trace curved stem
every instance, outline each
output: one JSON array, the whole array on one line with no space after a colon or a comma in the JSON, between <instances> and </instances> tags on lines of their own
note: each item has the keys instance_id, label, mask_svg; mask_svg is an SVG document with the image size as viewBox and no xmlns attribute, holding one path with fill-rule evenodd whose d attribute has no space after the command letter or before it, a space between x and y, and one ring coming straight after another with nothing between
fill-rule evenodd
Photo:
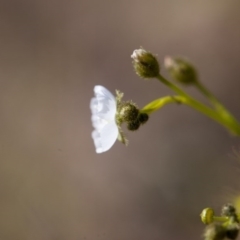
<instances>
[{"instance_id":1,"label":"curved stem","mask_svg":"<svg viewBox=\"0 0 240 240\"><path fill-rule=\"evenodd\" d=\"M211 118L226 128L231 132L236 135L240 135L240 124L231 115L224 112L224 113L219 114L219 112L214 111L212 108L208 107L200 102L196 100L186 93L180 88L177 86L173 84L163 77L164 76L159 75L157 78L164 84L181 96L185 98L182 98L181 100L183 104L184 102L187 106L188 105L202 113Z\"/></svg>"},{"instance_id":2,"label":"curved stem","mask_svg":"<svg viewBox=\"0 0 240 240\"><path fill-rule=\"evenodd\" d=\"M172 103L182 103L182 96L166 96L155 100L151 102L145 106L140 110L141 113L145 113L150 114L158 110L167 104Z\"/></svg>"},{"instance_id":3,"label":"curved stem","mask_svg":"<svg viewBox=\"0 0 240 240\"><path fill-rule=\"evenodd\" d=\"M219 100L199 82L198 82L195 84L196 86L204 96L206 96L212 104L222 117L226 119L226 121L231 121L233 125L239 125L238 121L237 121L231 113L218 101Z\"/></svg>"},{"instance_id":4,"label":"curved stem","mask_svg":"<svg viewBox=\"0 0 240 240\"><path fill-rule=\"evenodd\" d=\"M213 219L215 221L221 222L225 222L229 220L229 218L224 216L218 217L219 216L214 216Z\"/></svg>"},{"instance_id":5,"label":"curved stem","mask_svg":"<svg viewBox=\"0 0 240 240\"><path fill-rule=\"evenodd\" d=\"M211 94L210 91L207 90L203 84L202 86L202 83L198 81L197 82L196 80L195 85L202 94L209 99L209 100L216 109L216 110L220 111L225 108L223 106L219 101L218 101L216 97Z\"/></svg>"},{"instance_id":6,"label":"curved stem","mask_svg":"<svg viewBox=\"0 0 240 240\"><path fill-rule=\"evenodd\" d=\"M208 98L208 99L219 113L220 114L224 117L232 118L236 123L237 121L229 112L219 101L211 92L206 89L204 85L197 81L195 84L195 85L204 96Z\"/></svg>"}]
</instances>

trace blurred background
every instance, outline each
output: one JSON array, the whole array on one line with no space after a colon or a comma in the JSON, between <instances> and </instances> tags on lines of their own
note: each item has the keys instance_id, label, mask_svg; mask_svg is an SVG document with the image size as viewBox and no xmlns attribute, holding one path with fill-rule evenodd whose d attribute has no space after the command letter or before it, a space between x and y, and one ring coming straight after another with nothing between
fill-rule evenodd
<instances>
[{"instance_id":1,"label":"blurred background","mask_svg":"<svg viewBox=\"0 0 240 240\"><path fill-rule=\"evenodd\" d=\"M91 136L92 128L90 117L89 103L93 95L93 87L99 83L113 92L118 89L125 93L125 100L133 100L140 107L155 99L173 93L154 79L150 81L140 79L133 71L130 56L133 50L141 46L157 55L161 64L166 55L187 57L197 66L202 81L224 104L240 120L240 70L239 66L240 52L240 2L236 0L180 0L141 0L123 1L101 0L0 0L0 102L1 106L0 151L0 240L114 240L201 239L204 227L198 216L204 207L213 207L218 213L223 204L230 201L240 190L238 175L240 163L235 152L239 152L239 138L233 137L224 129L206 117L185 106L170 105L153 114L146 125L136 132L126 132L130 143L127 148L118 141L107 153L96 154ZM194 88L189 88L189 92L199 99L203 99Z\"/></svg>"}]
</instances>

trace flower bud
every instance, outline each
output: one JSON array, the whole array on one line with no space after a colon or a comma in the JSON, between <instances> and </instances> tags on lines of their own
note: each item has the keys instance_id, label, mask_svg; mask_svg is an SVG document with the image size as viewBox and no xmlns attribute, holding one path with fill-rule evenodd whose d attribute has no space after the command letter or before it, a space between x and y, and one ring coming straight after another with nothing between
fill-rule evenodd
<instances>
[{"instance_id":1,"label":"flower bud","mask_svg":"<svg viewBox=\"0 0 240 240\"><path fill-rule=\"evenodd\" d=\"M205 208L200 215L201 217L201 219L204 224L208 224L212 223L214 219L213 220L214 216L214 212L212 208Z\"/></svg>"},{"instance_id":2,"label":"flower bud","mask_svg":"<svg viewBox=\"0 0 240 240\"><path fill-rule=\"evenodd\" d=\"M226 234L227 238L230 239L234 240L238 237L239 231L239 224L235 223L232 224L228 226L227 225Z\"/></svg>"},{"instance_id":3,"label":"flower bud","mask_svg":"<svg viewBox=\"0 0 240 240\"><path fill-rule=\"evenodd\" d=\"M137 130L140 126L141 125L147 122L149 118L148 114L144 113L139 113L138 117L134 120L128 122L127 127L129 130L133 131Z\"/></svg>"},{"instance_id":4,"label":"flower bud","mask_svg":"<svg viewBox=\"0 0 240 240\"><path fill-rule=\"evenodd\" d=\"M118 116L121 120L121 122L127 122L132 121L137 119L139 112L139 111L135 104L131 102L123 102L120 106L118 112Z\"/></svg>"},{"instance_id":5,"label":"flower bud","mask_svg":"<svg viewBox=\"0 0 240 240\"><path fill-rule=\"evenodd\" d=\"M212 224L207 227L206 228L204 234L204 239L207 240L223 240L225 238L226 234L226 230L221 224L217 224L215 223L213 224Z\"/></svg>"},{"instance_id":6,"label":"flower bud","mask_svg":"<svg viewBox=\"0 0 240 240\"><path fill-rule=\"evenodd\" d=\"M134 50L133 55L132 53L131 57L133 60L133 64L136 74L143 78L154 78L158 76L159 74L160 69L158 61L154 55L141 48L141 49Z\"/></svg>"},{"instance_id":7,"label":"flower bud","mask_svg":"<svg viewBox=\"0 0 240 240\"><path fill-rule=\"evenodd\" d=\"M140 113L138 118L140 123L143 124L147 122L149 118L148 114L144 113Z\"/></svg>"},{"instance_id":8,"label":"flower bud","mask_svg":"<svg viewBox=\"0 0 240 240\"><path fill-rule=\"evenodd\" d=\"M194 67L187 61L183 59L179 58L174 58L167 56L164 61L164 64L169 73L173 79L183 84L189 85L197 82L197 73Z\"/></svg>"},{"instance_id":9,"label":"flower bud","mask_svg":"<svg viewBox=\"0 0 240 240\"><path fill-rule=\"evenodd\" d=\"M141 124L138 119L136 120L134 120L130 122L128 122L127 126L128 130L133 131L138 130L138 128L139 128Z\"/></svg>"},{"instance_id":10,"label":"flower bud","mask_svg":"<svg viewBox=\"0 0 240 240\"><path fill-rule=\"evenodd\" d=\"M224 216L231 217L236 215L236 211L235 207L231 204L225 204L222 208L222 215Z\"/></svg>"}]
</instances>

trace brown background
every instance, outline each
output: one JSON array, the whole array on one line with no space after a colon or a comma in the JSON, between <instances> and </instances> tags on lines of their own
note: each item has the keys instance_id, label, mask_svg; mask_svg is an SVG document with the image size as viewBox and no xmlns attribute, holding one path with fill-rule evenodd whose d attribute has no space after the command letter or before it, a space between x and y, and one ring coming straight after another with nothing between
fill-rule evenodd
<instances>
[{"instance_id":1,"label":"brown background","mask_svg":"<svg viewBox=\"0 0 240 240\"><path fill-rule=\"evenodd\" d=\"M172 93L167 88L155 80L145 81L137 77L133 71L130 56L133 50L142 46L156 54L162 64L165 55L182 55L188 57L198 67L202 80L229 109L240 120L239 92L240 88L240 1L234 0L131 0L84 0L0 0L0 102L1 106L0 153L0 240L119 240L200 239L204 227L199 218L199 214L204 207L213 206L218 212L223 203L230 201L240 188L238 177L239 163L234 156L233 149L239 149L239 140L209 119L188 107L171 105L152 115L148 123L138 131L128 133L129 147L125 147L118 141L109 152L96 155L91 136L92 127L90 120L89 102L93 94L93 87L97 84L103 85L113 92L117 88L125 93L125 99L132 99L141 107L153 99ZM195 89L189 89L190 93L202 99Z\"/></svg>"}]
</instances>

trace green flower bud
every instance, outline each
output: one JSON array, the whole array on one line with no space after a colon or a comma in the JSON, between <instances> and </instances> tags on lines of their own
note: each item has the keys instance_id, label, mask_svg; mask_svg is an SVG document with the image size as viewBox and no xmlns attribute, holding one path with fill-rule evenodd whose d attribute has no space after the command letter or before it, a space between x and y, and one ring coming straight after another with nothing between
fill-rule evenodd
<instances>
[{"instance_id":1,"label":"green flower bud","mask_svg":"<svg viewBox=\"0 0 240 240\"><path fill-rule=\"evenodd\" d=\"M129 130L133 131L137 130L140 126L142 124L146 123L149 118L148 114L144 113L140 113L136 119L128 122L127 127Z\"/></svg>"},{"instance_id":2,"label":"green flower bud","mask_svg":"<svg viewBox=\"0 0 240 240\"><path fill-rule=\"evenodd\" d=\"M143 78L154 78L159 76L159 73L160 69L158 61L154 55L141 48L141 49L134 50L133 55L132 53L131 57L133 60L133 64L136 74Z\"/></svg>"},{"instance_id":3,"label":"green flower bud","mask_svg":"<svg viewBox=\"0 0 240 240\"><path fill-rule=\"evenodd\" d=\"M137 130L140 126L141 124L138 119L130 122L128 122L127 126L128 130L133 131Z\"/></svg>"},{"instance_id":4,"label":"green flower bud","mask_svg":"<svg viewBox=\"0 0 240 240\"><path fill-rule=\"evenodd\" d=\"M225 238L226 234L226 229L220 224L214 223L212 224L207 227L206 228L204 234L204 239L207 240L223 240Z\"/></svg>"},{"instance_id":5,"label":"green flower bud","mask_svg":"<svg viewBox=\"0 0 240 240\"><path fill-rule=\"evenodd\" d=\"M209 224L213 222L214 220L214 212L212 208L205 208L200 215L201 217L202 222L205 224Z\"/></svg>"},{"instance_id":6,"label":"green flower bud","mask_svg":"<svg viewBox=\"0 0 240 240\"><path fill-rule=\"evenodd\" d=\"M147 122L149 118L149 115L145 113L140 113L138 119L141 124L143 124Z\"/></svg>"},{"instance_id":7,"label":"green flower bud","mask_svg":"<svg viewBox=\"0 0 240 240\"><path fill-rule=\"evenodd\" d=\"M180 83L188 85L193 84L197 82L197 73L194 67L187 61L183 59L179 58L172 58L168 56L168 57L165 58L164 63L165 66L172 78Z\"/></svg>"},{"instance_id":8,"label":"green flower bud","mask_svg":"<svg viewBox=\"0 0 240 240\"><path fill-rule=\"evenodd\" d=\"M234 240L238 237L239 231L239 224L235 223L234 224L230 224L232 225L227 226L226 233L227 238L230 239Z\"/></svg>"},{"instance_id":9,"label":"green flower bud","mask_svg":"<svg viewBox=\"0 0 240 240\"><path fill-rule=\"evenodd\" d=\"M134 103L130 102L122 102L124 103L120 104L118 111L118 118L119 118L121 122L129 122L137 119L139 112L139 110Z\"/></svg>"},{"instance_id":10,"label":"green flower bud","mask_svg":"<svg viewBox=\"0 0 240 240\"><path fill-rule=\"evenodd\" d=\"M231 217L236 215L236 211L235 207L231 204L225 204L222 208L222 215L224 216Z\"/></svg>"}]
</instances>

